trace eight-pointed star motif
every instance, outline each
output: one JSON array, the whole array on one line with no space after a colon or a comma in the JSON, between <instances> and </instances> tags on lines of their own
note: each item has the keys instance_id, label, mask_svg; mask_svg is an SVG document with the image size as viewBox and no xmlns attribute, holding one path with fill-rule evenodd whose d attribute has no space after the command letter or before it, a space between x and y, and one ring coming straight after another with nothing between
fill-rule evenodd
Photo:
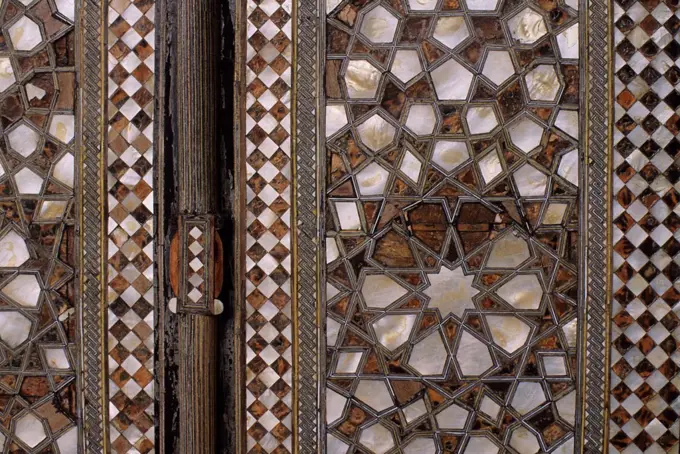
<instances>
[{"instance_id":1,"label":"eight-pointed star motif","mask_svg":"<svg viewBox=\"0 0 680 454\"><path fill-rule=\"evenodd\" d=\"M430 297L429 308L439 308L442 318L446 317L451 313L460 318L466 309L475 309L472 298L480 292L472 286L474 275L465 275L460 267L451 270L443 266L437 274L427 274L431 284L424 293Z\"/></svg>"}]
</instances>

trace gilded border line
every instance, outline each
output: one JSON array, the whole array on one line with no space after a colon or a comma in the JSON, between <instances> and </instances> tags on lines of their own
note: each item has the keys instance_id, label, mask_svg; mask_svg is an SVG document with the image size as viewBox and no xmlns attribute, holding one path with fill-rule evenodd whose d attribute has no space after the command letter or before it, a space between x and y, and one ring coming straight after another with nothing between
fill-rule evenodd
<instances>
[{"instance_id":1,"label":"gilded border line","mask_svg":"<svg viewBox=\"0 0 680 454\"><path fill-rule=\"evenodd\" d=\"M105 19L107 12L107 2L102 0L83 0L81 10L80 85L81 145L78 150L78 167L77 172L80 186L77 195L79 200L80 260L80 283L82 338L83 346L82 379L84 439L84 453L108 453L107 433L106 378L106 365L104 361L106 354L106 293L102 290L106 284L106 265L105 222L106 204L105 193L106 105L106 46Z\"/></svg>"},{"instance_id":2,"label":"gilded border line","mask_svg":"<svg viewBox=\"0 0 680 454\"><path fill-rule=\"evenodd\" d=\"M611 280L609 276L610 265L611 171L611 130L612 88L610 4L608 0L590 0L587 4L587 83L584 95L587 96L586 117L586 158L588 184L587 189L587 226L588 236L586 253L587 259L586 335L585 392L583 396L583 452L590 454L607 452L608 405L609 351L609 297Z\"/></svg>"}]
</instances>

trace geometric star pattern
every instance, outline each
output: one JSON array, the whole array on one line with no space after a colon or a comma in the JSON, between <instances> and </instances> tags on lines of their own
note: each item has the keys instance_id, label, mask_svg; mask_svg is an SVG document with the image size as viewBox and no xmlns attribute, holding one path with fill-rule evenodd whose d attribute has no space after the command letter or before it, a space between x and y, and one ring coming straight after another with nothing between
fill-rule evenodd
<instances>
[{"instance_id":1,"label":"geometric star pattern","mask_svg":"<svg viewBox=\"0 0 680 454\"><path fill-rule=\"evenodd\" d=\"M326 424L327 448L335 453L438 452L574 452L577 394L579 222L579 83L578 36L577 11L570 4L521 2L396 0L365 2L335 2L326 19L325 93L326 97L326 325Z\"/></svg>"},{"instance_id":2,"label":"geometric star pattern","mask_svg":"<svg viewBox=\"0 0 680 454\"><path fill-rule=\"evenodd\" d=\"M156 398L154 371L155 313L153 284L154 280L154 120L155 2L146 0L118 0L110 2L108 13L109 34L108 47L108 210L108 281L109 413L110 423L109 436L112 449L117 453L149 453L154 451L155 435L154 402Z\"/></svg>"},{"instance_id":3,"label":"geometric star pattern","mask_svg":"<svg viewBox=\"0 0 680 454\"><path fill-rule=\"evenodd\" d=\"M615 93L613 195L613 289L612 308L610 452L677 452L680 396L679 356L680 322L677 313L680 291L677 286L680 270L678 231L680 224L680 169L678 162L680 147L677 136L680 131L680 94L676 88L680 77L680 70L676 62L680 56L680 45L677 40L680 23L675 6L661 2L614 1Z\"/></svg>"}]
</instances>

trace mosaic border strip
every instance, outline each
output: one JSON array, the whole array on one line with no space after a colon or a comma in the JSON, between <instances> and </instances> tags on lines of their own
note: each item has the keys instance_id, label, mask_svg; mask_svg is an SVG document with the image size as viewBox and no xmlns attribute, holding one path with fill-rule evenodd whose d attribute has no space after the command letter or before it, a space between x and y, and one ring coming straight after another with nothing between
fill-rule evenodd
<instances>
[{"instance_id":1,"label":"mosaic border strip","mask_svg":"<svg viewBox=\"0 0 680 454\"><path fill-rule=\"evenodd\" d=\"M110 443L116 453L135 452L147 453L154 450L156 434L155 402L156 398L155 345L156 306L154 285L155 259L154 186L155 144L155 60L156 2L145 0L123 0L110 3L108 10L108 127L108 204L107 229L109 249L108 260L108 359Z\"/></svg>"},{"instance_id":2,"label":"mosaic border strip","mask_svg":"<svg viewBox=\"0 0 680 454\"><path fill-rule=\"evenodd\" d=\"M104 331L105 321L102 309L105 305L104 281L105 269L102 263L106 248L103 242L103 203L101 196L104 191L104 108L102 101L105 88L104 69L105 41L104 24L106 2L98 0L84 0L82 7L81 67L80 78L82 87L81 112L82 137L77 159L82 165L78 172L76 191L79 198L81 238L80 248L81 260L80 278L83 343L83 382L82 391L85 432L85 452L98 453L103 451L107 443L105 392ZM83 197L87 191L88 197Z\"/></svg>"}]
</instances>

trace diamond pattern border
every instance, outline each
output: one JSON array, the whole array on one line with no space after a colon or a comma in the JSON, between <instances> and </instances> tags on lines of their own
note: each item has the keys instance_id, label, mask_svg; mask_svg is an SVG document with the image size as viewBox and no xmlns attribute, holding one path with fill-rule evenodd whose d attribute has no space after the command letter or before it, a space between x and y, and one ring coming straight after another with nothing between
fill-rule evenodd
<instances>
[{"instance_id":1,"label":"diamond pattern border","mask_svg":"<svg viewBox=\"0 0 680 454\"><path fill-rule=\"evenodd\" d=\"M116 453L154 453L155 434L154 419L155 384L154 375L154 333L155 319L153 282L154 212L153 174L154 154L154 118L155 2L147 0L112 0L109 5L108 102L109 131L108 136L108 196L109 216L108 220L109 254L108 284L109 408L111 446Z\"/></svg>"}]
</instances>

